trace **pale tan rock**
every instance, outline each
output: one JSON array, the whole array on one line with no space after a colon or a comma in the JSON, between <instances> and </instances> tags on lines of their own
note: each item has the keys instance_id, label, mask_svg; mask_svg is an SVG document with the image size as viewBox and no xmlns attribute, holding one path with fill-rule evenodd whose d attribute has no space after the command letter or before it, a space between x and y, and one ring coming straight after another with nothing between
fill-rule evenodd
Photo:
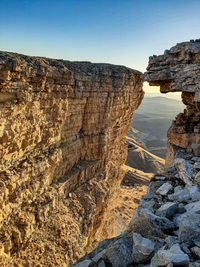
<instances>
[{"instance_id":1,"label":"pale tan rock","mask_svg":"<svg viewBox=\"0 0 200 267\"><path fill-rule=\"evenodd\" d=\"M199 92L200 84L200 39L187 42L180 43L170 49L165 51L163 55L157 56L153 56L149 58L149 64L147 68L147 71L144 75L144 80L148 81L150 85L156 86L160 86L161 93L182 91L182 100L186 107L183 113L180 113L172 123L172 125L168 131L167 135L168 139L168 145L166 157L166 168L170 164L174 156L173 146L190 149L192 149L194 154L198 156L200 153L199 151L200 135L199 125L200 121L200 90Z\"/></svg>"},{"instance_id":2,"label":"pale tan rock","mask_svg":"<svg viewBox=\"0 0 200 267\"><path fill-rule=\"evenodd\" d=\"M87 62L73 62L33 57L4 52L0 52L0 213L0 244L2 248L0 256L0 266L67 266L90 250L103 238L98 232L99 227L104 215L109 197L117 184L121 181L124 171L121 167L126 159L127 149L125 136L132 119L133 112L139 105L143 97L141 73L125 67L106 64L94 64Z\"/></svg>"}]
</instances>

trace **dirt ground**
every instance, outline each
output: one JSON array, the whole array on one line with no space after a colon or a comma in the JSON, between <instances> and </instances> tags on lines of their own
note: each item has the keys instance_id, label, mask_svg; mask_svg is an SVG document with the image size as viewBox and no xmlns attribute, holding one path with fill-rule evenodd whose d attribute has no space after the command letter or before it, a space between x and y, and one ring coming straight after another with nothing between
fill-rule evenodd
<instances>
[{"instance_id":1,"label":"dirt ground","mask_svg":"<svg viewBox=\"0 0 200 267\"><path fill-rule=\"evenodd\" d=\"M108 206L107 209L104 221L103 220L101 232L104 237L103 239L112 237L118 235L124 231L128 225L140 201L142 196L147 192L149 182L154 175L153 173L145 173L136 169L134 169L128 166L124 165L124 169L127 171L122 182L119 188L117 188L113 194Z\"/></svg>"}]
</instances>

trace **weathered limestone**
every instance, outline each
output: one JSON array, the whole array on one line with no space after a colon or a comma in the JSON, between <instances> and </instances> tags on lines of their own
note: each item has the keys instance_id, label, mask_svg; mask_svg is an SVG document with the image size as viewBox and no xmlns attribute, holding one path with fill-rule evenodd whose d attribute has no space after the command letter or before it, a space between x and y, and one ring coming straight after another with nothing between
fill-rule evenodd
<instances>
[{"instance_id":1,"label":"weathered limestone","mask_svg":"<svg viewBox=\"0 0 200 267\"><path fill-rule=\"evenodd\" d=\"M149 57L149 64L147 68L147 71L144 75L144 80L148 81L150 85L160 86L161 93L174 92L178 91L182 92L182 100L186 107L184 113L180 113L172 123L172 125L168 131L168 145L166 159L166 168L176 156L176 147L191 149L196 156L200 156L200 74L200 39L193 41L180 43L170 49L165 51L164 55Z\"/></svg>"},{"instance_id":2,"label":"weathered limestone","mask_svg":"<svg viewBox=\"0 0 200 267\"><path fill-rule=\"evenodd\" d=\"M121 165L125 162L127 150L125 136L132 119L133 112L139 105L143 97L141 73L125 67L106 64L93 64L89 62L73 62L33 57L4 52L0 52L0 186L1 190L0 197L0 266L67 266L93 247L103 237L97 232L106 210L106 204L113 189L120 181L123 176Z\"/></svg>"}]
</instances>

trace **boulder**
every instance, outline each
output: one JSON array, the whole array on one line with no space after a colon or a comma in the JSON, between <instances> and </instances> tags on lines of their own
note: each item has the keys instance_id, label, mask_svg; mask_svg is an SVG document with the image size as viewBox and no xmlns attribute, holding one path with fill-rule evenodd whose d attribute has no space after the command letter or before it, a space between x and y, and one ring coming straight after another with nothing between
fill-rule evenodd
<instances>
[{"instance_id":1,"label":"boulder","mask_svg":"<svg viewBox=\"0 0 200 267\"><path fill-rule=\"evenodd\" d=\"M174 191L176 191L172 194L168 195L168 199L172 201L181 202L187 202L191 200L193 201L197 201L200 200L200 192L197 186L195 186L197 185L182 189L180 186L177 186Z\"/></svg>"},{"instance_id":2,"label":"boulder","mask_svg":"<svg viewBox=\"0 0 200 267\"><path fill-rule=\"evenodd\" d=\"M167 243L168 248L170 248L176 243L178 243L178 238L175 236L168 236L165 240L166 245Z\"/></svg>"},{"instance_id":3,"label":"boulder","mask_svg":"<svg viewBox=\"0 0 200 267\"><path fill-rule=\"evenodd\" d=\"M139 209L134 217L133 221L132 219L133 231L141 234L142 236L147 238L150 237L154 236L163 238L165 235L162 230L166 230L173 229L175 224L165 217L162 217L155 215L150 211L146 209Z\"/></svg>"},{"instance_id":4,"label":"boulder","mask_svg":"<svg viewBox=\"0 0 200 267\"><path fill-rule=\"evenodd\" d=\"M151 258L153 251L154 251L155 243L148 239L144 238L139 234L138 233L134 233L133 236L133 261L136 263L144 263Z\"/></svg>"},{"instance_id":5,"label":"boulder","mask_svg":"<svg viewBox=\"0 0 200 267\"><path fill-rule=\"evenodd\" d=\"M197 259L200 259L200 247L194 246L196 247L191 248L191 252L194 254Z\"/></svg>"},{"instance_id":6,"label":"boulder","mask_svg":"<svg viewBox=\"0 0 200 267\"><path fill-rule=\"evenodd\" d=\"M184 203L179 203L178 206L177 212L176 213L182 214L186 212L185 205Z\"/></svg>"},{"instance_id":7,"label":"boulder","mask_svg":"<svg viewBox=\"0 0 200 267\"><path fill-rule=\"evenodd\" d=\"M116 267L127 266L127 265L132 263L133 259L132 257L133 243L133 238L131 237L125 237L116 241L112 244L105 250L104 259L107 262L111 264Z\"/></svg>"},{"instance_id":8,"label":"boulder","mask_svg":"<svg viewBox=\"0 0 200 267\"><path fill-rule=\"evenodd\" d=\"M106 266L104 262L105 261L101 261L98 263L98 267L106 267Z\"/></svg>"},{"instance_id":9,"label":"boulder","mask_svg":"<svg viewBox=\"0 0 200 267\"><path fill-rule=\"evenodd\" d=\"M182 214L177 213L177 215L176 213L173 219L174 224L176 228L179 228L182 215Z\"/></svg>"},{"instance_id":10,"label":"boulder","mask_svg":"<svg viewBox=\"0 0 200 267\"><path fill-rule=\"evenodd\" d=\"M105 253L103 249L102 251L95 255L92 259L93 262L97 263L101 260L102 260L104 253Z\"/></svg>"},{"instance_id":11,"label":"boulder","mask_svg":"<svg viewBox=\"0 0 200 267\"><path fill-rule=\"evenodd\" d=\"M179 242L183 243L184 242L189 242L193 243L195 241L193 240L200 241L200 214L188 212L181 216L180 227L179 226L178 236Z\"/></svg>"},{"instance_id":12,"label":"boulder","mask_svg":"<svg viewBox=\"0 0 200 267\"><path fill-rule=\"evenodd\" d=\"M167 266L169 265L167 264L172 264L168 266L179 265L182 266L187 266L189 262L189 258L188 255L183 252L180 247L179 244L174 244L169 250L165 250L163 249L158 251L152 259L151 262L151 267L162 266Z\"/></svg>"},{"instance_id":13,"label":"boulder","mask_svg":"<svg viewBox=\"0 0 200 267\"><path fill-rule=\"evenodd\" d=\"M151 196L151 198L154 196L158 188L162 186L164 183L163 181L159 180L157 181L152 181L149 186L147 195Z\"/></svg>"},{"instance_id":14,"label":"boulder","mask_svg":"<svg viewBox=\"0 0 200 267\"><path fill-rule=\"evenodd\" d=\"M140 202L139 206L142 208L144 208L150 210L152 213L154 209L155 208L153 208L155 204L155 201L153 200L148 200L142 199Z\"/></svg>"},{"instance_id":15,"label":"boulder","mask_svg":"<svg viewBox=\"0 0 200 267\"><path fill-rule=\"evenodd\" d=\"M157 189L156 193L161 195L164 196L168 194L168 193L172 188L172 186L170 182L167 182L165 183Z\"/></svg>"},{"instance_id":16,"label":"boulder","mask_svg":"<svg viewBox=\"0 0 200 267\"><path fill-rule=\"evenodd\" d=\"M198 213L200 214L200 201L196 201L198 202L193 202L186 205L185 208L187 212Z\"/></svg>"},{"instance_id":17,"label":"boulder","mask_svg":"<svg viewBox=\"0 0 200 267\"><path fill-rule=\"evenodd\" d=\"M187 185L192 186L193 184L192 177L193 179L193 165L188 161L182 158L176 158L174 161L175 166L176 168L179 172L180 179Z\"/></svg>"},{"instance_id":18,"label":"boulder","mask_svg":"<svg viewBox=\"0 0 200 267\"><path fill-rule=\"evenodd\" d=\"M173 202L168 202L164 204L156 211L156 215L163 217L172 218L174 214L177 210L178 206L178 204Z\"/></svg>"}]
</instances>

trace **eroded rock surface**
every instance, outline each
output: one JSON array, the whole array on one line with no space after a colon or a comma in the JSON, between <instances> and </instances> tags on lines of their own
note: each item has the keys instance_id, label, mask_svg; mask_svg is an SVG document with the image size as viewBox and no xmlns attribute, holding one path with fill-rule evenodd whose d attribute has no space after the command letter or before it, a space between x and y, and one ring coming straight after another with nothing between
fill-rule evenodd
<instances>
[{"instance_id":1,"label":"eroded rock surface","mask_svg":"<svg viewBox=\"0 0 200 267\"><path fill-rule=\"evenodd\" d=\"M114 188L120 183L123 176L122 164L126 161L127 149L125 137L132 120L133 111L137 108L143 97L141 73L125 67L106 64L93 64L89 62L73 62L33 57L4 52L0 52L0 191L0 237L0 266L67 266L93 248L102 238L98 231L101 222L104 216L108 199Z\"/></svg>"},{"instance_id":2,"label":"eroded rock surface","mask_svg":"<svg viewBox=\"0 0 200 267\"><path fill-rule=\"evenodd\" d=\"M159 266L183 266L196 267L200 266L200 175L199 171L200 153L200 71L200 40L197 40L178 44L169 50L165 51L164 55L150 57L149 64L147 71L144 76L145 80L149 81L151 85L159 85L163 93L171 91L181 91L183 101L186 105L184 112L178 115L168 132L168 151L166 157L166 169L164 173L155 175L150 184L147 194L142 199L127 229L120 235L112 239L101 242L96 249L78 261L79 267L84 260L90 260L90 266L98 266L103 263L107 266L119 267L124 266L158 267ZM127 238L132 246L131 250L125 245ZM101 255L96 263L94 260L96 254ZM112 251L113 258L108 257L108 251ZM129 253L126 262L124 257ZM116 262L116 258L121 260ZM123 252L123 247L126 253ZM118 246L116 250L116 243Z\"/></svg>"},{"instance_id":3,"label":"eroded rock surface","mask_svg":"<svg viewBox=\"0 0 200 267\"><path fill-rule=\"evenodd\" d=\"M144 75L144 80L148 81L150 85L159 86L161 93L174 92L182 92L182 100L186 107L183 113L178 114L176 118L172 123L167 135L168 139L168 143L166 159L166 165L167 167L176 156L176 147L188 148L186 150L193 152L196 156L200 156L200 39L196 40L193 40L189 42L180 43L170 49L165 51L163 55L149 57L149 64L147 68L147 71Z\"/></svg>"},{"instance_id":4,"label":"eroded rock surface","mask_svg":"<svg viewBox=\"0 0 200 267\"><path fill-rule=\"evenodd\" d=\"M77 266L81 266L82 261L90 260L90 267L100 266L97 264L103 261L106 266L150 266L154 267L163 266L199 266L200 236L200 184L196 184L195 180L191 179L193 185L189 185L185 183L178 177L179 169L174 164L161 175L156 175L151 181L148 192L143 197L128 227L121 235L114 238L105 240L100 243L96 249L79 261ZM184 155L190 163L193 171L195 172L195 162L193 156L185 151ZM161 195L159 189L168 185L170 180L171 188L167 194ZM97 254L99 255L98 262L94 260ZM130 245L132 241L132 246L127 246L127 239ZM112 251L112 257L110 257L110 251Z\"/></svg>"}]
</instances>

